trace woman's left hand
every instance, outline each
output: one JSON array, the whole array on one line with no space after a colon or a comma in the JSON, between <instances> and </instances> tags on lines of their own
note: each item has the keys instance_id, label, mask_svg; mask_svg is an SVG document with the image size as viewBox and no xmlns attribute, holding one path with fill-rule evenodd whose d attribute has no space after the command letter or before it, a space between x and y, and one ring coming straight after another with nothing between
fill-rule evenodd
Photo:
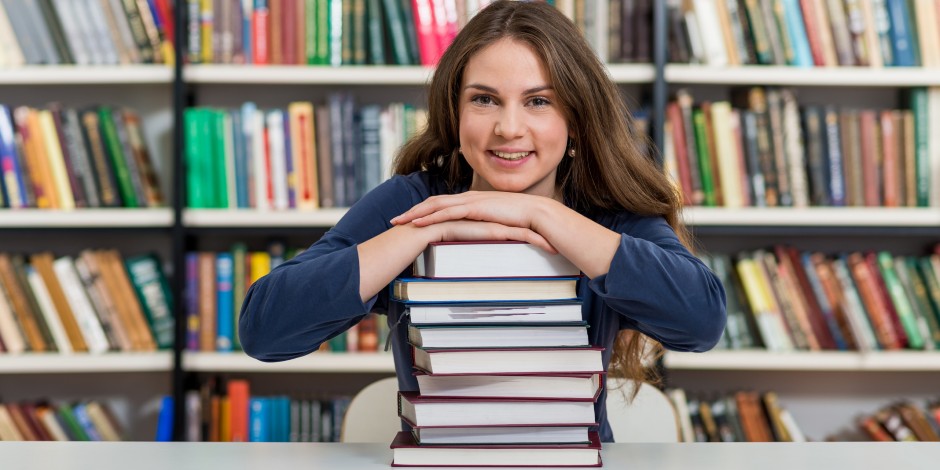
<instances>
[{"instance_id":1,"label":"woman's left hand","mask_svg":"<svg viewBox=\"0 0 940 470\"><path fill-rule=\"evenodd\" d=\"M464 219L499 223L504 225L528 228L536 231L536 218L543 212L538 209L548 206L553 201L549 198L518 193L495 191L469 191L460 194L433 196L414 206L404 213L390 220L393 225L412 223L418 226L426 226L447 221Z\"/></svg>"}]
</instances>

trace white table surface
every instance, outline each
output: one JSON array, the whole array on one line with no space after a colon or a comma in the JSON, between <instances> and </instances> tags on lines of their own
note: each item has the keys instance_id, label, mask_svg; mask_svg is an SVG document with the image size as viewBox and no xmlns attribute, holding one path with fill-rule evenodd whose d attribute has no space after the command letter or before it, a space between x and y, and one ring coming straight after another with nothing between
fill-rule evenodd
<instances>
[{"instance_id":1,"label":"white table surface","mask_svg":"<svg viewBox=\"0 0 940 470\"><path fill-rule=\"evenodd\" d=\"M343 470L350 469L388 469L392 456L391 450L385 444L358 444L218 443L151 443L139 442L117 443L83 442L0 442L0 470L62 469L79 470L166 470L213 469L290 470L313 469ZM736 443L702 444L625 444L605 444L601 454L606 469L724 470L735 469L784 470L822 469L904 469L940 469L940 443Z\"/></svg>"}]
</instances>

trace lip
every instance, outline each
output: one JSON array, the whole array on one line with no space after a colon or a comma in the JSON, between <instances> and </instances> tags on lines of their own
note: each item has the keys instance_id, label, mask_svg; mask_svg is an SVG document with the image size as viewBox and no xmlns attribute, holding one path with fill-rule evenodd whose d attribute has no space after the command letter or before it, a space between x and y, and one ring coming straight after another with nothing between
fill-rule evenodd
<instances>
[{"instance_id":1,"label":"lip","mask_svg":"<svg viewBox=\"0 0 940 470\"><path fill-rule=\"evenodd\" d=\"M535 155L535 151L528 151L528 155L518 160L512 161L503 159L499 157L492 151L486 151L491 160L497 165L503 168L510 169L517 168L523 165ZM512 153L512 151L498 150L502 153ZM515 152L524 152L527 150L518 150Z\"/></svg>"},{"instance_id":2,"label":"lip","mask_svg":"<svg viewBox=\"0 0 940 470\"><path fill-rule=\"evenodd\" d=\"M496 148L489 151L493 152L508 153L529 152L533 152L534 150L522 148Z\"/></svg>"}]
</instances>

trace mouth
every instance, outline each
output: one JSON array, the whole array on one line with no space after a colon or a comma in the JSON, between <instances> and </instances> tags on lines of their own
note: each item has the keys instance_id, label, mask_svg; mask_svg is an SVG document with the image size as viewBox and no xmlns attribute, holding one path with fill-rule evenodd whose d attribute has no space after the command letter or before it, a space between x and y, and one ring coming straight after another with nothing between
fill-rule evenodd
<instances>
[{"instance_id":1,"label":"mouth","mask_svg":"<svg viewBox=\"0 0 940 470\"><path fill-rule=\"evenodd\" d=\"M503 152L494 150L490 152L495 156L501 159L509 161L518 161L523 159L532 154L533 153L529 151L513 152Z\"/></svg>"}]
</instances>

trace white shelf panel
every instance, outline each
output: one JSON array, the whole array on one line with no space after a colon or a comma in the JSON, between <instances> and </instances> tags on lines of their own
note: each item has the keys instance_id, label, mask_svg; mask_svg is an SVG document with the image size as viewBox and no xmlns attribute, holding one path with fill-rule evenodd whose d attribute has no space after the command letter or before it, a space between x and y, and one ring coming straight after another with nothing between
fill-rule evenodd
<instances>
[{"instance_id":1,"label":"white shelf panel","mask_svg":"<svg viewBox=\"0 0 940 470\"><path fill-rule=\"evenodd\" d=\"M173 360L171 352L166 351L147 353L123 352L100 354L77 353L73 354L45 353L0 354L0 374L28 374L69 373L114 372L156 372L171 371Z\"/></svg>"},{"instance_id":2,"label":"white shelf panel","mask_svg":"<svg viewBox=\"0 0 940 470\"><path fill-rule=\"evenodd\" d=\"M82 209L70 210L30 209L8 209L0 210L0 227L7 228L52 228L85 227L170 227L173 223L173 211L168 208L142 209L129 209L116 208L112 209Z\"/></svg>"},{"instance_id":3,"label":"white shelf panel","mask_svg":"<svg viewBox=\"0 0 940 470\"><path fill-rule=\"evenodd\" d=\"M292 360L274 363L261 362L246 355L242 352L218 353L185 352L183 358L183 371L216 372L270 372L274 373L285 372L344 373L393 373L395 369L392 355L385 353L324 353L318 352Z\"/></svg>"},{"instance_id":4,"label":"white shelf panel","mask_svg":"<svg viewBox=\"0 0 940 470\"><path fill-rule=\"evenodd\" d=\"M73 85L84 84L88 85L103 84L170 84L173 80L173 67L166 65L91 66L61 65L53 66L28 66L12 68L0 68L0 85Z\"/></svg>"},{"instance_id":5,"label":"white shelf panel","mask_svg":"<svg viewBox=\"0 0 940 470\"><path fill-rule=\"evenodd\" d=\"M280 65L258 66L226 65L189 65L184 68L184 81L192 83L267 84L322 84L355 85L424 85L433 73L433 69L419 66L345 66L341 67L321 66L298 66Z\"/></svg>"},{"instance_id":6,"label":"white shelf panel","mask_svg":"<svg viewBox=\"0 0 940 470\"><path fill-rule=\"evenodd\" d=\"M863 353L831 351L819 352L771 352L759 350L747 351L713 351L705 353L687 353L667 352L664 359L665 368L675 370L742 370L817 371L940 371L940 353L919 351L892 351Z\"/></svg>"},{"instance_id":7,"label":"white shelf panel","mask_svg":"<svg viewBox=\"0 0 940 470\"><path fill-rule=\"evenodd\" d=\"M190 83L220 83L239 84L252 83L275 84L327 84L350 85L425 85L433 74L434 68L419 66L344 66L340 67L320 66L289 66L281 65L259 66L225 65L189 65L184 68L184 80ZM608 69L614 81L620 83L648 83L654 81L655 71L654 66L647 64L610 64Z\"/></svg>"},{"instance_id":8,"label":"white shelf panel","mask_svg":"<svg viewBox=\"0 0 940 470\"><path fill-rule=\"evenodd\" d=\"M763 85L893 87L916 86L933 86L940 85L940 69L915 68L905 67L872 68L862 67L804 68L785 66L761 66L719 67L696 65L671 64L664 68L664 77L667 82L676 84Z\"/></svg>"},{"instance_id":9,"label":"white shelf panel","mask_svg":"<svg viewBox=\"0 0 940 470\"><path fill-rule=\"evenodd\" d=\"M341 208L339 209L323 209L311 211L300 211L296 210L284 211L263 211L243 209L189 209L183 212L183 223L188 227L331 227L336 224L348 209Z\"/></svg>"},{"instance_id":10,"label":"white shelf panel","mask_svg":"<svg viewBox=\"0 0 940 470\"><path fill-rule=\"evenodd\" d=\"M692 207L683 209L684 223L696 226L802 226L843 227L935 227L940 225L940 208L841 208L825 207L803 208L714 208Z\"/></svg>"}]
</instances>

